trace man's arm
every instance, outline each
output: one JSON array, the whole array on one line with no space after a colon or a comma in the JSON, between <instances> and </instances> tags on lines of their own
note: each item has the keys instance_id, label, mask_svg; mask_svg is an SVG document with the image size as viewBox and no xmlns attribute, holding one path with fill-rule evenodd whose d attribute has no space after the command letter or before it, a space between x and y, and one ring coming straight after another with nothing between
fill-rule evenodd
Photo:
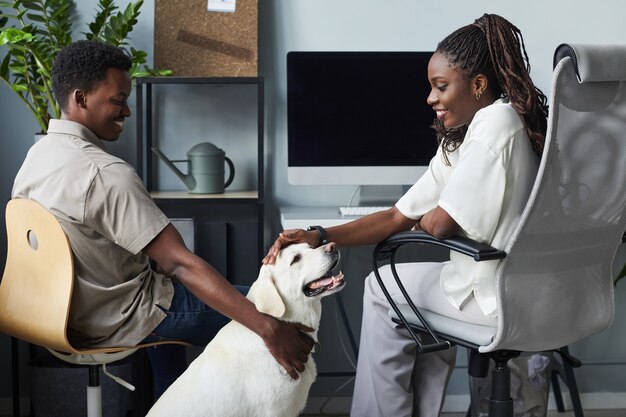
<instances>
[{"instance_id":1,"label":"man's arm","mask_svg":"<svg viewBox=\"0 0 626 417\"><path fill-rule=\"evenodd\" d=\"M302 331L313 331L302 325L283 322L258 311L252 302L239 293L222 275L206 262L188 250L184 244L183 239L173 225L170 224L145 247L143 252L156 262L166 276L177 279L202 301L216 310L247 327L261 337L274 357L286 370L293 379L298 379L298 371L302 372L314 343L311 338L303 334Z\"/></svg>"}]
</instances>

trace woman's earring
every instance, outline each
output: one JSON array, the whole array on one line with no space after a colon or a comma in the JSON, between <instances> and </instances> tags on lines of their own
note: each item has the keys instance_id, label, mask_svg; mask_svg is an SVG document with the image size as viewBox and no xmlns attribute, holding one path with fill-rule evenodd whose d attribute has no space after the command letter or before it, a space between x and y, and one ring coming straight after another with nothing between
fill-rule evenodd
<instances>
[{"instance_id":1,"label":"woman's earring","mask_svg":"<svg viewBox=\"0 0 626 417\"><path fill-rule=\"evenodd\" d=\"M475 93L476 100L480 100L480 99L482 95L482 90L481 92L480 90Z\"/></svg>"}]
</instances>

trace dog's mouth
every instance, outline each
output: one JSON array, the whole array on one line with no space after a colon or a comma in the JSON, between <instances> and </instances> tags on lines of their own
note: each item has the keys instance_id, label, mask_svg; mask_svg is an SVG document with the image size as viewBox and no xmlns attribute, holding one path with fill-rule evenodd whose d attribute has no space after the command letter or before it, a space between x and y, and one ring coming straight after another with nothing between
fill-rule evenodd
<instances>
[{"instance_id":1,"label":"dog's mouth","mask_svg":"<svg viewBox=\"0 0 626 417\"><path fill-rule=\"evenodd\" d=\"M317 296L323 293L327 293L324 295L329 295L342 289L345 284L344 275L341 271L336 275L329 274L312 281L306 284L303 289L303 293L308 297L312 297Z\"/></svg>"}]
</instances>

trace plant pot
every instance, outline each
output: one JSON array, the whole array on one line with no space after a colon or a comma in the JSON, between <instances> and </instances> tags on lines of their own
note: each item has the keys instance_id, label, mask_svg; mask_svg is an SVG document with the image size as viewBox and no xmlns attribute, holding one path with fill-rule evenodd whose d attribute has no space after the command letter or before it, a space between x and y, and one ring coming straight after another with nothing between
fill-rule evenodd
<instances>
[{"instance_id":1,"label":"plant pot","mask_svg":"<svg viewBox=\"0 0 626 417\"><path fill-rule=\"evenodd\" d=\"M78 366L65 363L51 356L45 356L29 361L29 380L33 414L37 417L83 417L87 415L87 400L88 368L84 366ZM116 383L104 374L100 368L100 383L102 387L102 417L118 417L126 415L130 402L130 391ZM126 380L130 380L132 372L131 362L121 361L107 366L109 372Z\"/></svg>"}]
</instances>

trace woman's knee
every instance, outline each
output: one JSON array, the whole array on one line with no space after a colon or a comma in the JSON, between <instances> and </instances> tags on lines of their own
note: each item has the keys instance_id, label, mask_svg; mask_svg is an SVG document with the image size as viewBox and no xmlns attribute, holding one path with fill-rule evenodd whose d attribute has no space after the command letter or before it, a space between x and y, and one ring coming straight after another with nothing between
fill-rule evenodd
<instances>
[{"instance_id":1,"label":"woman's knee","mask_svg":"<svg viewBox=\"0 0 626 417\"><path fill-rule=\"evenodd\" d=\"M364 289L364 302L369 299L375 298L378 299L385 298L384 294L378 281L375 275L374 270L365 278ZM379 269L379 273L382 279L384 272L383 270L388 268L387 264Z\"/></svg>"}]
</instances>

